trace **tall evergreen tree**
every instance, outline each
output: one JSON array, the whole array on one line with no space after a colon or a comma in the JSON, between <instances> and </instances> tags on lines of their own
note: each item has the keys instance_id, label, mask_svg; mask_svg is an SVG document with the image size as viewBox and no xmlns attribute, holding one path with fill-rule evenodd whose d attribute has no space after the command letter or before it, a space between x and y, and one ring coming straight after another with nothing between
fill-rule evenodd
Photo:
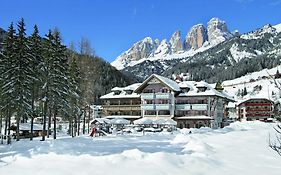
<instances>
[{"instance_id":1,"label":"tall evergreen tree","mask_svg":"<svg viewBox=\"0 0 281 175\"><path fill-rule=\"evenodd\" d=\"M14 58L15 58L12 67L11 71L12 77L11 75L11 80L14 84L13 88L13 101L15 101L15 105L16 117L17 128L16 132L17 142L19 139L19 127L20 119L24 120L22 121L27 121L27 117L30 113L31 106L30 105L30 85L32 77L31 72L32 72L32 68L30 67L31 63L30 54L28 43L28 42L25 31L26 31L25 26L24 20L22 18L21 21L19 21L17 26L18 30L17 37L15 41L15 52L16 54Z\"/></svg>"},{"instance_id":2,"label":"tall evergreen tree","mask_svg":"<svg viewBox=\"0 0 281 175\"><path fill-rule=\"evenodd\" d=\"M9 130L11 123L11 115L12 113L15 105L12 97L13 93L13 87L15 82L10 80L13 75L12 73L12 69L14 65L14 61L16 53L15 50L15 31L12 22L9 27L8 31L3 43L3 51L0 64L1 66L1 87L2 93L1 91L2 110L5 114L5 124L4 135L8 135L10 134L10 130Z\"/></svg>"},{"instance_id":3,"label":"tall evergreen tree","mask_svg":"<svg viewBox=\"0 0 281 175\"><path fill-rule=\"evenodd\" d=\"M77 132L78 136L79 134L80 127L79 126L80 120L79 115L80 117L82 113L81 110L82 105L81 94L81 87L80 89L81 78L80 71L77 64L76 57L72 58L69 68L69 96L68 94L69 104L70 110L71 122L76 121L74 122L75 126L74 127L79 129L75 129L75 131L78 130L78 134ZM83 134L85 129L85 124L83 126ZM83 123L85 123L86 122L84 120ZM78 127L77 125L78 123Z\"/></svg>"},{"instance_id":4,"label":"tall evergreen tree","mask_svg":"<svg viewBox=\"0 0 281 175\"><path fill-rule=\"evenodd\" d=\"M62 45L60 35L58 31L54 31L54 33L50 30L46 37L44 44L44 54L43 75L43 79L44 83L43 90L44 97L43 98L44 105L43 126L43 134L46 130L47 111L48 113L49 111L48 130L49 131L51 127L51 118L54 114L54 125L56 125L56 116L59 111L65 106L67 102L67 97L66 99L68 88L67 70L68 64L66 54L66 47ZM56 138L56 126L54 126L54 138ZM44 133L41 140L45 140L45 135Z\"/></svg>"},{"instance_id":5,"label":"tall evergreen tree","mask_svg":"<svg viewBox=\"0 0 281 175\"><path fill-rule=\"evenodd\" d=\"M53 40L54 45L53 49L54 57L52 69L53 71L51 75L51 82L52 82L51 86L52 100L52 104L54 119L54 139L56 139L56 117L59 111L61 112L63 110L64 106L68 104L67 96L69 87L68 82L67 74L68 64L68 59L66 53L66 48L67 47L62 44L60 34L58 30L54 30L53 36L54 42Z\"/></svg>"},{"instance_id":6,"label":"tall evergreen tree","mask_svg":"<svg viewBox=\"0 0 281 175\"><path fill-rule=\"evenodd\" d=\"M33 125L35 116L37 116L38 107L39 106L34 104L38 104L40 90L39 86L40 88L42 85L42 62L43 64L42 51L41 38L39 35L39 33L37 25L34 25L34 30L32 34L29 38L29 44L30 50L31 62L30 62L32 70L31 85L31 101L30 99L31 105L31 117L30 115L31 123L31 135L30 140L34 139L33 138Z\"/></svg>"}]
</instances>

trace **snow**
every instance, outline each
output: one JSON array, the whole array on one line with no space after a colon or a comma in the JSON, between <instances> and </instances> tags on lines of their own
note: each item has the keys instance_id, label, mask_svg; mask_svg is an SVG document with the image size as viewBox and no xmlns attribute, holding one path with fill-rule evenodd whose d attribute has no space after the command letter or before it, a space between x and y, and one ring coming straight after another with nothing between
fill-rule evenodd
<instances>
[{"instance_id":1,"label":"snow","mask_svg":"<svg viewBox=\"0 0 281 175\"><path fill-rule=\"evenodd\" d=\"M100 99L119 98L139 98L140 96L140 95L135 93L129 94L125 91L131 90L132 91L133 91L138 88L141 84L142 83L135 83L128 86L124 87L115 87L110 90L113 91L100 97ZM114 91L120 91L120 94L117 94L115 95Z\"/></svg>"},{"instance_id":2,"label":"snow","mask_svg":"<svg viewBox=\"0 0 281 175\"><path fill-rule=\"evenodd\" d=\"M30 141L28 139L17 142L13 142L10 146L4 145L0 145L0 171L3 175L8 174L12 175L21 174L60 175L64 174L73 175L78 174L82 175L91 174L100 175L104 174L125 175L138 174L155 175L168 175L172 174L183 175L187 174L196 175L208 174L209 175L234 175L241 174L254 175L262 175L266 174L275 175L279 175L281 170L280 160L280 156L275 152L269 148L268 143L269 133L273 136L275 132L273 128L276 124L263 123L258 122L239 122L233 123L229 126L222 129L213 130L209 128L191 129L183 129L174 133L150 133L147 135L132 135L110 136L92 138L87 136L81 136L76 138L62 137L56 140L48 140L44 142L38 140ZM191 135L188 131L192 131Z\"/></svg>"},{"instance_id":3,"label":"snow","mask_svg":"<svg viewBox=\"0 0 281 175\"><path fill-rule=\"evenodd\" d=\"M273 26L279 34L280 31L281 33L281 24L276 24L278 25Z\"/></svg>"},{"instance_id":4,"label":"snow","mask_svg":"<svg viewBox=\"0 0 281 175\"><path fill-rule=\"evenodd\" d=\"M150 76L154 76L164 83L168 86L173 90L176 91L180 91L180 88L178 84L174 81L168 78L155 74L154 74ZM151 77L147 78L150 79L150 78Z\"/></svg>"},{"instance_id":5,"label":"snow","mask_svg":"<svg viewBox=\"0 0 281 175\"><path fill-rule=\"evenodd\" d=\"M227 93L231 96L234 96L237 103L239 103L247 99L254 98L266 98L273 101L276 101L280 96L279 88L275 85L274 80L273 78L277 71L277 70L281 71L281 66L278 66L271 69L264 69L260 71L247 74L247 75L231 80L227 80L222 83L225 91ZM246 87L248 94L242 98L237 96L238 91L240 88L240 91ZM254 87L261 86L262 88L263 89L257 91ZM280 82L279 78L275 81Z\"/></svg>"},{"instance_id":6,"label":"snow","mask_svg":"<svg viewBox=\"0 0 281 175\"><path fill-rule=\"evenodd\" d=\"M145 61L155 61L159 60L160 61L178 59L183 59L184 57L184 62L188 61L190 57L200 52L202 52L209 49L210 48L214 47L215 45L208 43L206 44L205 44L201 47L200 48L195 50L191 49L187 51L183 51L178 53L168 54L164 54L152 55L146 58L143 58L139 60L121 60L122 56L121 58L122 55L116 58L111 64L113 66L117 69L120 70L124 69L124 68L129 66L132 67ZM124 53L127 53L131 50L129 50ZM162 50L160 49L165 50L164 48L159 49Z\"/></svg>"},{"instance_id":7,"label":"snow","mask_svg":"<svg viewBox=\"0 0 281 175\"><path fill-rule=\"evenodd\" d=\"M247 51L242 51L239 49L237 44L235 42L235 45L234 43L230 49L230 52L233 58L236 62L238 62L242 59L248 57L246 58L250 58L255 56L257 56L251 53L245 52Z\"/></svg>"}]
</instances>

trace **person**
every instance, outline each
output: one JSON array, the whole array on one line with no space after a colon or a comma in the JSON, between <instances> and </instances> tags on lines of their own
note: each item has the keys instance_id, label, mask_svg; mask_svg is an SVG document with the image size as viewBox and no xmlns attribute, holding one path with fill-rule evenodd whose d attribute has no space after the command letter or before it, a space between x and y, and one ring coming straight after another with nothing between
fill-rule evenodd
<instances>
[{"instance_id":1,"label":"person","mask_svg":"<svg viewBox=\"0 0 281 175\"><path fill-rule=\"evenodd\" d=\"M96 137L96 129L97 128L93 127L90 135L92 137Z\"/></svg>"}]
</instances>

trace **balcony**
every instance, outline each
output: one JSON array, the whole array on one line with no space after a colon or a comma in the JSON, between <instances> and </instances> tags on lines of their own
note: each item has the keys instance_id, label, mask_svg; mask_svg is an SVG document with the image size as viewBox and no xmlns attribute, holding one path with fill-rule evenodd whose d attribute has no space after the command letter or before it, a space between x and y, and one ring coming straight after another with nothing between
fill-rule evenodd
<instances>
[{"instance_id":1,"label":"balcony","mask_svg":"<svg viewBox=\"0 0 281 175\"><path fill-rule=\"evenodd\" d=\"M171 104L155 104L156 110L170 110L171 108Z\"/></svg>"},{"instance_id":2,"label":"balcony","mask_svg":"<svg viewBox=\"0 0 281 175\"><path fill-rule=\"evenodd\" d=\"M157 96L154 98L159 99L170 99L171 95L170 93L156 93L155 95Z\"/></svg>"},{"instance_id":3,"label":"balcony","mask_svg":"<svg viewBox=\"0 0 281 175\"><path fill-rule=\"evenodd\" d=\"M103 108L103 110L116 111L135 111L140 110L140 105L104 105Z\"/></svg>"},{"instance_id":4,"label":"balcony","mask_svg":"<svg viewBox=\"0 0 281 175\"><path fill-rule=\"evenodd\" d=\"M176 110L190 110L190 104L176 104Z\"/></svg>"},{"instance_id":5,"label":"balcony","mask_svg":"<svg viewBox=\"0 0 281 175\"><path fill-rule=\"evenodd\" d=\"M207 110L207 104L193 104L192 107L193 110Z\"/></svg>"},{"instance_id":6,"label":"balcony","mask_svg":"<svg viewBox=\"0 0 281 175\"><path fill-rule=\"evenodd\" d=\"M153 93L142 93L141 96L142 99L154 99L155 98L155 94Z\"/></svg>"},{"instance_id":7,"label":"balcony","mask_svg":"<svg viewBox=\"0 0 281 175\"><path fill-rule=\"evenodd\" d=\"M141 108L144 110L155 110L155 105L153 104L142 104Z\"/></svg>"}]
</instances>

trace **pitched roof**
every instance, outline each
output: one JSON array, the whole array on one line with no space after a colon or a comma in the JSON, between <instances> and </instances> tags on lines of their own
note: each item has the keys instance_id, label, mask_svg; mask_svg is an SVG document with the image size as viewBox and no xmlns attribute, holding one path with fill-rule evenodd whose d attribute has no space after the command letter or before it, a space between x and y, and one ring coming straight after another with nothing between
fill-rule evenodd
<instances>
[{"instance_id":1,"label":"pitched roof","mask_svg":"<svg viewBox=\"0 0 281 175\"><path fill-rule=\"evenodd\" d=\"M172 90L175 91L179 92L180 90L180 86L174 81L170 79L156 74L153 74L147 78L147 79L134 91L138 93L139 92L143 89L152 78L155 78L168 87Z\"/></svg>"},{"instance_id":2,"label":"pitched roof","mask_svg":"<svg viewBox=\"0 0 281 175\"><path fill-rule=\"evenodd\" d=\"M111 92L100 97L100 99L110 99L127 98L139 98L140 96L140 95L135 93L129 94L125 91L131 90L134 91L135 89L141 85L141 83L136 83L125 87L116 87L112 88ZM114 91L120 91L120 94L116 94L115 96Z\"/></svg>"}]
</instances>

